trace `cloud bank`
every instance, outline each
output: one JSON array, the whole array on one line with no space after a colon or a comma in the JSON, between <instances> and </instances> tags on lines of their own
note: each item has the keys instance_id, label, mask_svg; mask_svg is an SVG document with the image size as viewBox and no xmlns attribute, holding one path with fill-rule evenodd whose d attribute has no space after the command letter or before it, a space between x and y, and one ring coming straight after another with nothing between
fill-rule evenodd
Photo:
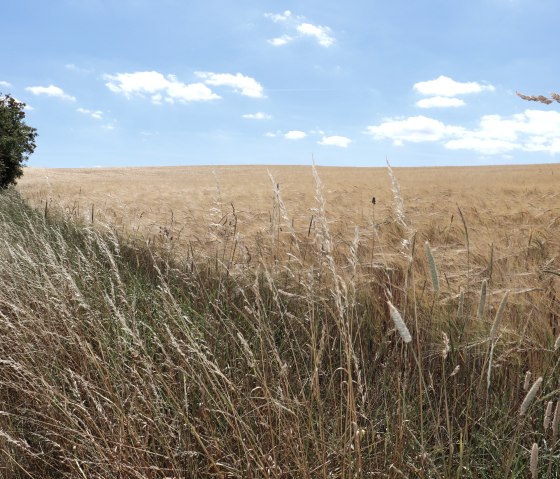
<instances>
[{"instance_id":1,"label":"cloud bank","mask_svg":"<svg viewBox=\"0 0 560 479\"><path fill-rule=\"evenodd\" d=\"M487 155L502 154L514 151L537 152L543 152L554 154L560 153L560 112L527 109L522 113L506 116L493 114L482 116L477 127L471 129L459 126L449 125L437 120L422 115L404 118L389 118L376 125L368 126L366 132L376 140L391 140L395 146L401 146L408 142L413 143L429 142L442 144L448 150L468 150Z\"/></svg>"}]
</instances>

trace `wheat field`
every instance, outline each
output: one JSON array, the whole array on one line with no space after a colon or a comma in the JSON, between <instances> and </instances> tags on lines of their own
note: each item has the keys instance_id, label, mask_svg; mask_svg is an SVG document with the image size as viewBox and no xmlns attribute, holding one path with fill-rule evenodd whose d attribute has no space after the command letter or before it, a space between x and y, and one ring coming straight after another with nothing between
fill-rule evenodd
<instances>
[{"instance_id":1,"label":"wheat field","mask_svg":"<svg viewBox=\"0 0 560 479\"><path fill-rule=\"evenodd\" d=\"M288 236L288 229L279 224L287 221L300 238L310 237L314 230L313 218L317 213L316 188L311 166L221 166L217 167L171 167L91 169L28 169L18 188L33 204L42 209L47 201L51 208L65 209L72 216L108 225L127 235L133 234L148 242L172 245L179 252L196 251L201 254L215 252L217 239L213 225L228 225L230 230L221 234L236 235L252 254L259 239L265 242L275 236ZM492 254L507 274L502 277L508 286L524 289L531 274L518 257L543 246L560 252L560 164L553 165L420 168L395 168L410 234L415 233L421 244L428 239L436 250L435 255L448 267L447 279L450 283L466 267L466 225L473 264L484 270ZM391 228L394 218L394 196L387 168L348 168L318 167L318 173L322 184L327 216L336 245L347 249L358 229L364 248L374 247L373 260L382 261L399 253L400 234ZM285 218L278 218L275 184L285 206ZM243 262L245 258L238 257L235 261Z\"/></svg>"},{"instance_id":2,"label":"wheat field","mask_svg":"<svg viewBox=\"0 0 560 479\"><path fill-rule=\"evenodd\" d=\"M16 191L2 192L0 200L0 477L13 478L329 478L559 478L560 466L560 165L441 168L186 167L71 170L27 169Z\"/></svg>"}]
</instances>

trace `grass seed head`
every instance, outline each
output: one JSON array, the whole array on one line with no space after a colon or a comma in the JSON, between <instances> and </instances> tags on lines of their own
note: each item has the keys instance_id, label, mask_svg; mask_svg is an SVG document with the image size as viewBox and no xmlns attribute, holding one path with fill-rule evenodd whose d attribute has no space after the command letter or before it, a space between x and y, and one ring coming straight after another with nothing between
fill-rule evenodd
<instances>
[{"instance_id":1,"label":"grass seed head","mask_svg":"<svg viewBox=\"0 0 560 479\"><path fill-rule=\"evenodd\" d=\"M524 381L523 388L524 391L528 391L529 388L531 384L531 372L529 371L527 371L525 375Z\"/></svg>"},{"instance_id":2,"label":"grass seed head","mask_svg":"<svg viewBox=\"0 0 560 479\"><path fill-rule=\"evenodd\" d=\"M430 244L427 240L425 243L425 250L429 265L431 274L432 284L435 293L439 292L440 287L438 273L435 262L432 252Z\"/></svg>"},{"instance_id":3,"label":"grass seed head","mask_svg":"<svg viewBox=\"0 0 560 479\"><path fill-rule=\"evenodd\" d=\"M389 301L387 301L390 311L390 315L402 339L406 343L412 342L412 337L401 315L394 305Z\"/></svg>"},{"instance_id":4,"label":"grass seed head","mask_svg":"<svg viewBox=\"0 0 560 479\"><path fill-rule=\"evenodd\" d=\"M539 377L534 383L528 392L523 401L520 410L520 415L523 416L527 411L537 394L543 381L543 377Z\"/></svg>"},{"instance_id":5,"label":"grass seed head","mask_svg":"<svg viewBox=\"0 0 560 479\"><path fill-rule=\"evenodd\" d=\"M553 401L548 401L547 406L545 412L543 426L545 431L549 428L551 420L552 413Z\"/></svg>"},{"instance_id":6,"label":"grass seed head","mask_svg":"<svg viewBox=\"0 0 560 479\"><path fill-rule=\"evenodd\" d=\"M560 400L558 400L556 406L554 416L552 422L552 427L553 437L556 437L558 433L558 429L560 421Z\"/></svg>"},{"instance_id":7,"label":"grass seed head","mask_svg":"<svg viewBox=\"0 0 560 479\"><path fill-rule=\"evenodd\" d=\"M537 479L538 467L538 456L539 450L538 445L537 443L533 443L531 450L530 465L530 470L532 479Z\"/></svg>"}]
</instances>

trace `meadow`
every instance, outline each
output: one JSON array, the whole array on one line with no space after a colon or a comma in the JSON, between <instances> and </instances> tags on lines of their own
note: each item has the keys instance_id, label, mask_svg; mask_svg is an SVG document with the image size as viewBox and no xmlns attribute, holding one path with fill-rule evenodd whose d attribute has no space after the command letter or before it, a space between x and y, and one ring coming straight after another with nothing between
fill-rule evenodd
<instances>
[{"instance_id":1,"label":"meadow","mask_svg":"<svg viewBox=\"0 0 560 479\"><path fill-rule=\"evenodd\" d=\"M27 169L16 190L0 195L0 461L1 477L168 478L212 477L321 478L379 477L462 478L560 477L560 165L435 168L190 167L63 170Z\"/></svg>"}]
</instances>

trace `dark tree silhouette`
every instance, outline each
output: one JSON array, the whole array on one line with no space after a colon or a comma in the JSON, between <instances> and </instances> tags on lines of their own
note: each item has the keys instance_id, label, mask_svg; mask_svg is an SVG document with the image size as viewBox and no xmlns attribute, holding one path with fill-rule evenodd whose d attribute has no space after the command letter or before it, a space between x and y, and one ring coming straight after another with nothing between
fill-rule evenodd
<instances>
[{"instance_id":1,"label":"dark tree silhouette","mask_svg":"<svg viewBox=\"0 0 560 479\"><path fill-rule=\"evenodd\" d=\"M19 101L8 95L2 95L0 92L0 189L4 189L8 186L15 184L17 179L23 175L23 166L25 162L35 149L36 129L29 126L25 123L25 103Z\"/></svg>"}]
</instances>

